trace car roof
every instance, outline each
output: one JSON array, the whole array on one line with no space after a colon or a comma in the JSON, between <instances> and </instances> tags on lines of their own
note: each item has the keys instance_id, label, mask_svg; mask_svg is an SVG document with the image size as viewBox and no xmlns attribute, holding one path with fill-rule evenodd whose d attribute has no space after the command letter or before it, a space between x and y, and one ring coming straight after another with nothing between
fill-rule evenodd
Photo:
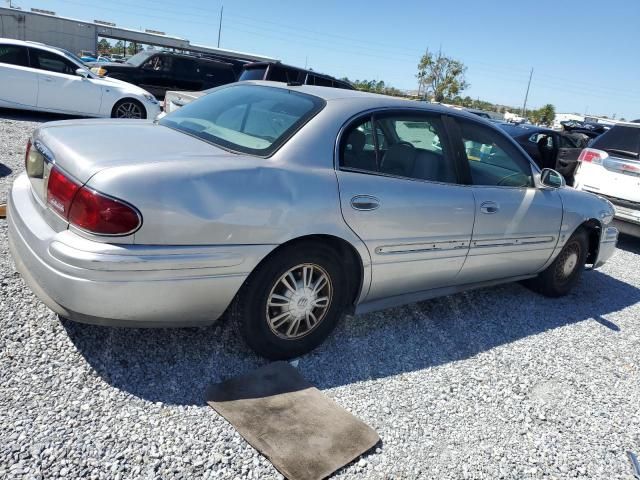
<instances>
[{"instance_id":1,"label":"car roof","mask_svg":"<svg viewBox=\"0 0 640 480\"><path fill-rule=\"evenodd\" d=\"M370 108L408 108L433 112L454 114L460 117L463 117L482 122L492 126L488 120L482 118L464 111L455 109L437 104L423 102L397 97L361 91L309 85L290 85L280 82L257 80L248 80L236 83L243 84L249 84L273 87L293 91L304 93L321 98L327 102L340 101L352 101L355 103L361 103L366 102Z\"/></svg>"},{"instance_id":2,"label":"car roof","mask_svg":"<svg viewBox=\"0 0 640 480\"><path fill-rule=\"evenodd\" d=\"M55 53L61 54L62 50L58 47L50 45L45 44L40 42L19 40L7 38L0 38L0 43L8 44L27 47L38 48Z\"/></svg>"}]
</instances>

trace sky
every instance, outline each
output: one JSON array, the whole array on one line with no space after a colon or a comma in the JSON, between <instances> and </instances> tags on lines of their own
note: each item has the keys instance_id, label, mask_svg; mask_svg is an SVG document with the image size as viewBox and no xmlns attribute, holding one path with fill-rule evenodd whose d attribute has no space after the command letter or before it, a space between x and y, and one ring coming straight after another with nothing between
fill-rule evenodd
<instances>
[{"instance_id":1,"label":"sky","mask_svg":"<svg viewBox=\"0 0 640 480\"><path fill-rule=\"evenodd\" d=\"M640 20L640 0L525 1L519 0L397 0L393 1L285 0L276 1L253 0L11 0L15 6L51 9L60 15L86 20L101 19L126 27L159 30L200 44L216 46L220 8L224 4L220 47L274 57L287 63L350 79L376 79L401 89L417 89L417 64L425 49L438 50L461 61L468 67L466 77L470 86L463 94L500 104L522 107L531 68L534 70L527 108L537 108L548 103L554 104L558 113L583 113L640 119L640 62L635 40Z\"/></svg>"}]
</instances>

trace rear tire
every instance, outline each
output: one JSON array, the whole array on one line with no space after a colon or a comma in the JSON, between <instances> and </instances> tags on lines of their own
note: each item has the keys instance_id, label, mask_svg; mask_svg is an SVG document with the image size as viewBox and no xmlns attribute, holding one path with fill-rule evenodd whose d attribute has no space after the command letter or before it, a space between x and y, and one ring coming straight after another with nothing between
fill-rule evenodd
<instances>
[{"instance_id":1,"label":"rear tire","mask_svg":"<svg viewBox=\"0 0 640 480\"><path fill-rule=\"evenodd\" d=\"M524 282L525 286L547 297L560 297L568 294L577 282L584 268L588 253L589 241L587 232L581 227L572 235L554 261L542 272L537 277Z\"/></svg>"},{"instance_id":2,"label":"rear tire","mask_svg":"<svg viewBox=\"0 0 640 480\"><path fill-rule=\"evenodd\" d=\"M147 119L147 113L145 107L138 100L127 98L119 101L115 104L112 110L111 115L112 118L135 119Z\"/></svg>"},{"instance_id":3,"label":"rear tire","mask_svg":"<svg viewBox=\"0 0 640 480\"><path fill-rule=\"evenodd\" d=\"M256 268L236 296L230 308L230 316L237 326L245 342L259 355L275 360L292 358L307 353L322 343L335 327L342 316L346 302L347 278L339 256L334 250L320 243L310 242L288 247L275 253Z\"/></svg>"}]
</instances>

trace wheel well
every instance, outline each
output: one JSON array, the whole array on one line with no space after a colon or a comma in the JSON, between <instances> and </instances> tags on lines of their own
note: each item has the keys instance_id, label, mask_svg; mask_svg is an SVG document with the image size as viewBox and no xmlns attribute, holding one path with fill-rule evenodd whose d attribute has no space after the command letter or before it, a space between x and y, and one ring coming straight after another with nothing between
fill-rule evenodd
<instances>
[{"instance_id":1,"label":"wheel well","mask_svg":"<svg viewBox=\"0 0 640 480\"><path fill-rule=\"evenodd\" d=\"M134 102L138 104L140 107L144 115L145 120L148 117L148 113L146 108L144 104L139 100L135 98L131 97L124 97L126 98L122 98L115 102L114 106L112 107L111 116L113 117L115 113L116 108L122 103L126 101Z\"/></svg>"},{"instance_id":2,"label":"wheel well","mask_svg":"<svg viewBox=\"0 0 640 480\"><path fill-rule=\"evenodd\" d=\"M260 263L265 261L272 256L284 249L296 245L308 243L320 243L331 248L336 251L341 259L347 281L348 300L347 309L355 307L355 303L362 288L363 276L363 263L359 254L356 250L350 243L343 239L335 236L323 234L316 234L295 238L280 245L268 254Z\"/></svg>"},{"instance_id":3,"label":"wheel well","mask_svg":"<svg viewBox=\"0 0 640 480\"><path fill-rule=\"evenodd\" d=\"M596 261L598 254L601 233L602 227L599 221L595 219L589 219L581 224L579 228L584 230L587 232L589 241L588 252L586 262L588 264L592 264Z\"/></svg>"}]
</instances>

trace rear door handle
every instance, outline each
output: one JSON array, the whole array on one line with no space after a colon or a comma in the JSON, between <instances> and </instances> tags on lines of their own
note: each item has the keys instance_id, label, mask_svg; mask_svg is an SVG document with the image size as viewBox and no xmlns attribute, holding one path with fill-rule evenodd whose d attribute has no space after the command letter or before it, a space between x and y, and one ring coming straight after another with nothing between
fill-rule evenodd
<instances>
[{"instance_id":1,"label":"rear door handle","mask_svg":"<svg viewBox=\"0 0 640 480\"><path fill-rule=\"evenodd\" d=\"M351 205L353 209L363 211L370 211L378 209L380 206L380 200L375 197L367 195L356 195L351 200Z\"/></svg>"},{"instance_id":2,"label":"rear door handle","mask_svg":"<svg viewBox=\"0 0 640 480\"><path fill-rule=\"evenodd\" d=\"M481 212L487 214L493 214L498 212L499 211L499 207L497 203L490 201L486 201L481 204L480 209Z\"/></svg>"}]
</instances>

